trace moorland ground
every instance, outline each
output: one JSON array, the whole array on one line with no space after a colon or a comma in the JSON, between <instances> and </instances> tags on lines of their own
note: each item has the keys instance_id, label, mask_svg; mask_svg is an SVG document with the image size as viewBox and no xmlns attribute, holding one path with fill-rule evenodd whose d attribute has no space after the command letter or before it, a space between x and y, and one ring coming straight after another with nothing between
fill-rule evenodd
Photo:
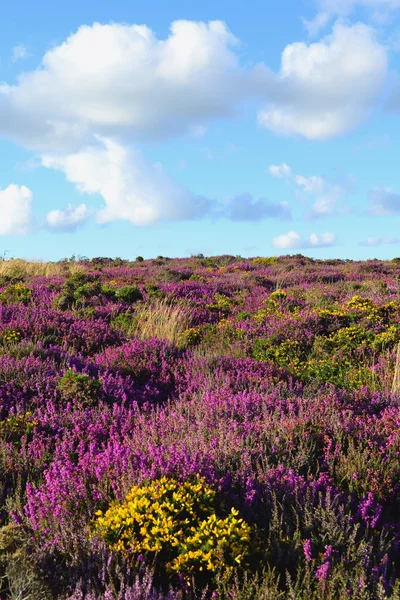
<instances>
[{"instance_id":1,"label":"moorland ground","mask_svg":"<svg viewBox=\"0 0 400 600\"><path fill-rule=\"evenodd\" d=\"M320 261L299 255L250 259L228 256L126 261L119 259L67 260L56 263L0 261L0 598L76 600L176 600L185 598L288 599L400 599L400 260L355 262L342 260Z\"/></svg>"}]
</instances>

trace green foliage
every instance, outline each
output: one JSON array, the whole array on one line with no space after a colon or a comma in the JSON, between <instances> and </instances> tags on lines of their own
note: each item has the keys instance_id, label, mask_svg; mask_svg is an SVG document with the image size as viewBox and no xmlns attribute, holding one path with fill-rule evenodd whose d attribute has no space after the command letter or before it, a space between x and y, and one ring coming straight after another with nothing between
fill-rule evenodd
<instances>
[{"instance_id":1,"label":"green foliage","mask_svg":"<svg viewBox=\"0 0 400 600\"><path fill-rule=\"evenodd\" d=\"M57 385L58 390L63 398L67 400L77 400L82 406L94 404L92 403L97 400L101 387L101 382L84 374L79 374L70 369L64 373Z\"/></svg>"},{"instance_id":2,"label":"green foliage","mask_svg":"<svg viewBox=\"0 0 400 600\"><path fill-rule=\"evenodd\" d=\"M138 286L133 284L134 285L128 285L118 289L115 293L115 297L119 300L131 304L143 298Z\"/></svg>"},{"instance_id":3,"label":"green foliage","mask_svg":"<svg viewBox=\"0 0 400 600\"><path fill-rule=\"evenodd\" d=\"M238 313L236 317L237 319L237 321L244 321L251 318L252 316L250 312L246 311L242 311Z\"/></svg>"},{"instance_id":4,"label":"green foliage","mask_svg":"<svg viewBox=\"0 0 400 600\"><path fill-rule=\"evenodd\" d=\"M198 345L197 344L201 341L202 337L202 326L194 328L190 328L186 330L181 334L182 344L185 347Z\"/></svg>"},{"instance_id":5,"label":"green foliage","mask_svg":"<svg viewBox=\"0 0 400 600\"><path fill-rule=\"evenodd\" d=\"M288 369L291 373L297 373L300 363L302 357L302 353L299 342L291 339L287 339L277 343L271 338L260 338L254 341L252 349L252 356L258 360L266 361L270 360L283 367Z\"/></svg>"},{"instance_id":6,"label":"green foliage","mask_svg":"<svg viewBox=\"0 0 400 600\"><path fill-rule=\"evenodd\" d=\"M122 330L126 333L130 332L132 328L134 320L132 313L129 310L119 314L111 320L111 327Z\"/></svg>"},{"instance_id":7,"label":"green foliage","mask_svg":"<svg viewBox=\"0 0 400 600\"><path fill-rule=\"evenodd\" d=\"M8 442L19 442L22 436L29 436L32 434L37 423L32 417L32 413L28 411L23 414L16 416L17 415L12 415L3 421L0 421L0 437Z\"/></svg>"},{"instance_id":8,"label":"green foliage","mask_svg":"<svg viewBox=\"0 0 400 600\"><path fill-rule=\"evenodd\" d=\"M5 289L0 295L0 303L6 305L20 303L27 305L31 300L32 292L30 288L21 283L17 283Z\"/></svg>"},{"instance_id":9,"label":"green foliage","mask_svg":"<svg viewBox=\"0 0 400 600\"><path fill-rule=\"evenodd\" d=\"M12 600L49 600L53 597L42 575L38 558L34 555L31 542L32 538L29 531L25 530L22 525L11 524L0 527L0 596Z\"/></svg>"},{"instance_id":10,"label":"green foliage","mask_svg":"<svg viewBox=\"0 0 400 600\"><path fill-rule=\"evenodd\" d=\"M231 300L226 295L217 293L214 297L214 302L206 305L206 307L208 310L220 312L224 314L228 314L231 310L232 304Z\"/></svg>"},{"instance_id":11,"label":"green foliage","mask_svg":"<svg viewBox=\"0 0 400 600\"><path fill-rule=\"evenodd\" d=\"M75 308L82 308L86 306L93 297L101 295L102 291L102 285L98 277L81 273L75 273L66 280L62 287L62 293L55 298L53 302L54 309L63 310L67 310Z\"/></svg>"},{"instance_id":12,"label":"green foliage","mask_svg":"<svg viewBox=\"0 0 400 600\"><path fill-rule=\"evenodd\" d=\"M157 286L151 283L146 283L148 284L145 284L144 288L149 298L163 299L164 295L161 289Z\"/></svg>"},{"instance_id":13,"label":"green foliage","mask_svg":"<svg viewBox=\"0 0 400 600\"><path fill-rule=\"evenodd\" d=\"M115 288L112 281L103 285L96 274L96 276L78 273L71 276L67 279L62 287L62 292L54 299L53 306L59 310L68 310L72 309L79 310L93 304L96 298L105 298L109 300L113 300L122 301L131 304L143 298L137 285L133 284L124 286L120 288Z\"/></svg>"}]
</instances>

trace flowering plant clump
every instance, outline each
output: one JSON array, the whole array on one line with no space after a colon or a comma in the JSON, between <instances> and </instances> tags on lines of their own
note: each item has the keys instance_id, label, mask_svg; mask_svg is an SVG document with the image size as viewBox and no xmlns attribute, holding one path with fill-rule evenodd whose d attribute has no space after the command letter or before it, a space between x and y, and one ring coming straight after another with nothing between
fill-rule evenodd
<instances>
[{"instance_id":1,"label":"flowering plant clump","mask_svg":"<svg viewBox=\"0 0 400 600\"><path fill-rule=\"evenodd\" d=\"M18 343L22 340L23 337L20 331L12 329L11 329L4 332L3 337L4 342L9 343L7 344Z\"/></svg>"},{"instance_id":2,"label":"flowering plant clump","mask_svg":"<svg viewBox=\"0 0 400 600\"><path fill-rule=\"evenodd\" d=\"M89 404L96 399L101 389L101 383L96 379L91 379L88 375L76 373L70 368L61 378L58 382L57 387L62 397L70 400L75 399L83 402Z\"/></svg>"},{"instance_id":3,"label":"flowering plant clump","mask_svg":"<svg viewBox=\"0 0 400 600\"><path fill-rule=\"evenodd\" d=\"M20 283L15 284L10 286L0 293L0 304L6 304L4 305L19 303L23 304L27 304L31 299L32 294L32 290L24 284Z\"/></svg>"},{"instance_id":4,"label":"flowering plant clump","mask_svg":"<svg viewBox=\"0 0 400 600\"><path fill-rule=\"evenodd\" d=\"M28 411L23 414L17 416L13 415L2 421L0 421L0 437L7 441L18 441L24 435L28 436L32 434L37 423L32 417L32 413Z\"/></svg>"},{"instance_id":5,"label":"flowering plant clump","mask_svg":"<svg viewBox=\"0 0 400 600\"><path fill-rule=\"evenodd\" d=\"M104 513L98 510L94 524L94 531L100 534L110 549L129 555L157 555L159 564L163 564L167 574L179 574L189 578L202 572L212 575L219 571L228 571L245 563L250 551L251 527L239 517L239 512L232 507L227 516L216 516L216 492L198 475L195 480L182 483L170 478L164 477L146 485L133 487L123 502L114 504Z\"/></svg>"},{"instance_id":6,"label":"flowering plant clump","mask_svg":"<svg viewBox=\"0 0 400 600\"><path fill-rule=\"evenodd\" d=\"M182 332L181 336L183 345L190 346L194 346L200 342L202 334L201 327L198 327L194 328L190 328Z\"/></svg>"}]
</instances>

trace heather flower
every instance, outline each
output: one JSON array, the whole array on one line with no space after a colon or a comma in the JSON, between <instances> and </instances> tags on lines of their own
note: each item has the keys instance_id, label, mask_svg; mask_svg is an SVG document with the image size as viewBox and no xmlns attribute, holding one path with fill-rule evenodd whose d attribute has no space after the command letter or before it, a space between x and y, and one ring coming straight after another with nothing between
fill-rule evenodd
<instances>
[{"instance_id":1,"label":"heather flower","mask_svg":"<svg viewBox=\"0 0 400 600\"><path fill-rule=\"evenodd\" d=\"M308 563L312 561L312 547L311 540L307 538L303 544L303 547L304 555Z\"/></svg>"}]
</instances>

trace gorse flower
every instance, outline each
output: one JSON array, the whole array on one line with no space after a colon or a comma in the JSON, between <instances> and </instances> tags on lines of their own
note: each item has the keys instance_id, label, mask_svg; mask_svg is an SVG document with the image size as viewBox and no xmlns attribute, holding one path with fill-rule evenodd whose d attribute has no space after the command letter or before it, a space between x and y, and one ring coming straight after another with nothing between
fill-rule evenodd
<instances>
[{"instance_id":1,"label":"gorse flower","mask_svg":"<svg viewBox=\"0 0 400 600\"><path fill-rule=\"evenodd\" d=\"M202 572L212 574L218 571L231 570L246 562L250 551L251 528L239 516L238 511L232 508L226 517L218 517L215 511L218 507L215 490L198 475L195 480L182 483L166 477L153 481L146 485L133 487L126 497L124 503L114 503L105 513L98 511L93 525L94 532L100 534L110 549L130 555L157 555L164 564L167 574L183 574L188 577Z\"/></svg>"},{"instance_id":2,"label":"gorse flower","mask_svg":"<svg viewBox=\"0 0 400 600\"><path fill-rule=\"evenodd\" d=\"M11 329L11 330L6 331L3 335L3 340L8 343L19 343L23 338L23 337L20 331Z\"/></svg>"}]
</instances>

